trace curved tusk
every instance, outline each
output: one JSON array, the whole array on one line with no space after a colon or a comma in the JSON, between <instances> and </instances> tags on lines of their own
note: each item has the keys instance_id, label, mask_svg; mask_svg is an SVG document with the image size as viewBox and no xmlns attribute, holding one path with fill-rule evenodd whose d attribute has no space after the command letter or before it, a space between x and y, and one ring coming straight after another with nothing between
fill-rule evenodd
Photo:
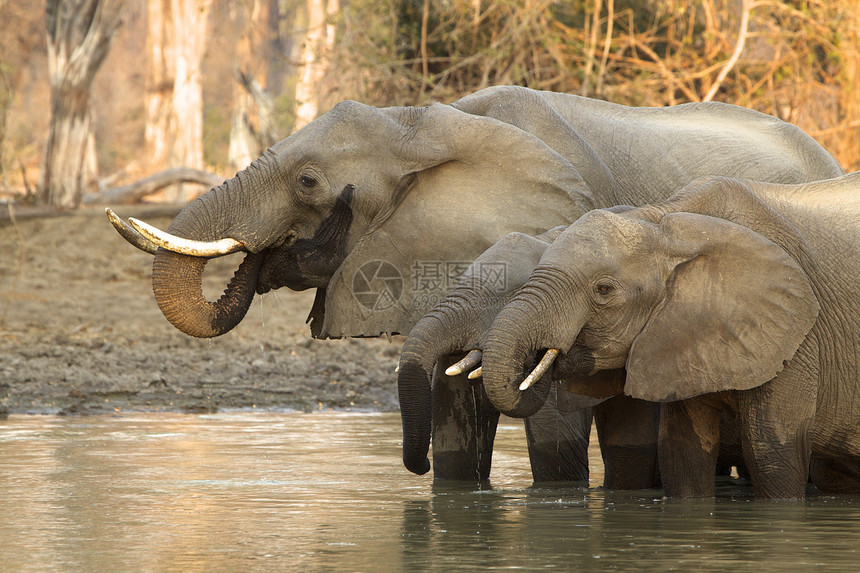
<instances>
[{"instance_id":1,"label":"curved tusk","mask_svg":"<svg viewBox=\"0 0 860 573\"><path fill-rule=\"evenodd\" d=\"M480 364L482 358L482 354L481 350L475 349L470 351L464 358L447 368L445 374L449 376L454 376L462 374L465 371L471 369ZM472 379L470 374L470 379Z\"/></svg>"},{"instance_id":2,"label":"curved tusk","mask_svg":"<svg viewBox=\"0 0 860 573\"><path fill-rule=\"evenodd\" d=\"M523 391L527 389L543 376L543 375L549 368L560 352L558 349L548 349L543 357L537 365L527 377L523 381L519 386L519 390Z\"/></svg>"},{"instance_id":3,"label":"curved tusk","mask_svg":"<svg viewBox=\"0 0 860 573\"><path fill-rule=\"evenodd\" d=\"M113 212L110 208L106 208L105 211L108 218L111 223L120 235L127 241L134 246L146 252L154 255L159 247L146 238L129 225Z\"/></svg>"},{"instance_id":4,"label":"curved tusk","mask_svg":"<svg viewBox=\"0 0 860 573\"><path fill-rule=\"evenodd\" d=\"M234 253L243 249L243 244L233 238L227 238L211 242L196 241L175 236L160 230L142 221L130 217L128 223L144 237L153 243L167 250L181 254L199 257L213 258Z\"/></svg>"},{"instance_id":5,"label":"curved tusk","mask_svg":"<svg viewBox=\"0 0 860 573\"><path fill-rule=\"evenodd\" d=\"M480 366L468 374L467 378L470 380L474 380L481 377L482 375L482 366Z\"/></svg>"}]
</instances>

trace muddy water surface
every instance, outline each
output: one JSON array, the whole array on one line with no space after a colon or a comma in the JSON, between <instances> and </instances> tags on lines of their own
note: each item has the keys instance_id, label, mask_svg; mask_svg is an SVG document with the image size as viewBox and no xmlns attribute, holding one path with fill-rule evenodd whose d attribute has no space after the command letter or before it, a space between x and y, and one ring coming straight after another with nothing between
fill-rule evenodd
<instances>
[{"instance_id":1,"label":"muddy water surface","mask_svg":"<svg viewBox=\"0 0 860 573\"><path fill-rule=\"evenodd\" d=\"M433 484L431 478L410 475L400 464L400 422L397 414L321 413L239 413L206 415L14 416L0 423L0 565L3 571L346 571L605 570L662 570L860 571L860 497L812 496L802 503L768 503L752 501L749 490L725 482L716 501L667 501L657 492L610 493L595 487L534 487L530 480L521 424L508 420L500 428L491 486ZM599 454L593 450L593 482L600 483Z\"/></svg>"}]
</instances>

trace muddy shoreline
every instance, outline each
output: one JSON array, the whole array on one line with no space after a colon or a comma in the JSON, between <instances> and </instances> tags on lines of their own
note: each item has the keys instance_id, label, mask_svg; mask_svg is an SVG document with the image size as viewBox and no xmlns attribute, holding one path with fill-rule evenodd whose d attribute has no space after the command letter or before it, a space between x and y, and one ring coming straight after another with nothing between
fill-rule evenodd
<instances>
[{"instance_id":1,"label":"muddy shoreline","mask_svg":"<svg viewBox=\"0 0 860 573\"><path fill-rule=\"evenodd\" d=\"M403 339L312 340L305 320L313 302L314 291L293 292L283 289L256 298L244 321L227 335L206 341L186 336L167 323L154 302L150 284L152 257L126 244L109 225L102 207L88 207L61 216L19 211L14 224L5 211L0 221L0 414L100 414L127 411L206 412L243 409L290 410L348 409L382 411L398 410L395 368ZM242 254L211 261L204 274L204 293L215 299L237 266ZM165 229L178 208L141 205L114 209L123 217L136 216Z\"/></svg>"}]
</instances>

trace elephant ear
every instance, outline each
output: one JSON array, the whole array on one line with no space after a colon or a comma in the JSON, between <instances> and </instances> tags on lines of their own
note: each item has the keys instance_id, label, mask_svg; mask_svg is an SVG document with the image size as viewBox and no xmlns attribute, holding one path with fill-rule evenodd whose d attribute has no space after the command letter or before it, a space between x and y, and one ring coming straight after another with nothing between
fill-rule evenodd
<instances>
[{"instance_id":1,"label":"elephant ear","mask_svg":"<svg viewBox=\"0 0 860 573\"><path fill-rule=\"evenodd\" d=\"M434 104L411 126L400 153L409 160L392 157L390 161L404 161L410 172L394 209L381 220L375 220L354 245L326 287L324 304L316 304L311 333L318 337L378 336L383 333L408 333L414 324L453 287L475 258L508 233L521 232L533 236L560 225L568 225L594 206L589 187L568 159L535 135L497 119L465 113L449 106Z\"/></svg>"},{"instance_id":2,"label":"elephant ear","mask_svg":"<svg viewBox=\"0 0 860 573\"><path fill-rule=\"evenodd\" d=\"M744 390L759 386L774 378L796 351L816 321L819 307L805 272L782 248L760 234L725 220L691 213L673 213L662 217L661 228L672 256L678 259L667 280L665 297L655 308L645 326L635 340L628 355L625 393L633 397L651 401L673 401L725 390Z\"/></svg>"}]
</instances>

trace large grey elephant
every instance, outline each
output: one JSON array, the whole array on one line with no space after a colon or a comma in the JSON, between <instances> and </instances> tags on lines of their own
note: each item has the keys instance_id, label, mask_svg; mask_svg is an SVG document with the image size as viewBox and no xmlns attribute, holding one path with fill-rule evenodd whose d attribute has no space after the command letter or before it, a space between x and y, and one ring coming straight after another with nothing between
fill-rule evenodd
<instances>
[{"instance_id":1,"label":"large grey elephant","mask_svg":"<svg viewBox=\"0 0 860 573\"><path fill-rule=\"evenodd\" d=\"M501 411L516 416L530 415L542 404L551 383L547 375L532 385L524 379L524 367L537 352L558 353L550 377L563 381L571 391L596 397L622 394L662 404L659 440L661 478L669 496L713 496L721 412L728 413L737 425L746 466L758 497L803 498L808 476L822 491L860 492L860 297L855 286L860 272L860 172L808 185L785 186L727 178L709 178L694 182L663 203L618 214L596 209L567 228L546 251L528 281L498 314L485 337L482 377L490 398ZM604 377L600 373L625 368L625 377Z\"/></svg>"},{"instance_id":2,"label":"large grey elephant","mask_svg":"<svg viewBox=\"0 0 860 573\"><path fill-rule=\"evenodd\" d=\"M405 333L446 292L450 279L505 234L518 231L534 235L553 227L570 224L589 209L627 203L637 205L660 198L696 176L717 173L784 182L808 181L842 173L833 158L802 131L775 118L733 106L711 103L655 109L636 109L574 96L507 86L485 89L449 105L381 109L346 101L276 145L233 178L187 205L164 233L138 222L135 229L114 218L120 232L138 246L154 252L153 283L156 301L169 322L193 336L218 336L242 320L254 294L285 286L293 289L318 288L310 325L314 337L377 336L382 333ZM437 380L437 426L446 438L434 443L435 477L488 477L496 413L484 395L463 399L464 377ZM204 300L199 284L207 258L236 250L248 253L223 297L215 303ZM561 435L560 450L571 440Z\"/></svg>"}]
</instances>

